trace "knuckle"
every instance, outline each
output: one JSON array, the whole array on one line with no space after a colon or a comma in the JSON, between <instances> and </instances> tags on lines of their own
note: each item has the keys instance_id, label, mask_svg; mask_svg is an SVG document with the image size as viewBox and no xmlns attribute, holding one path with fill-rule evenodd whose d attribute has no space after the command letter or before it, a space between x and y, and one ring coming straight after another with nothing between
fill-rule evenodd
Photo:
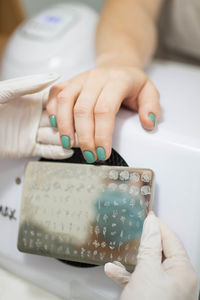
<instances>
[{"instance_id":1,"label":"knuckle","mask_svg":"<svg viewBox=\"0 0 200 300\"><path fill-rule=\"evenodd\" d=\"M81 147L81 148L85 148L86 150L90 145L91 147L91 138L88 136L89 137L85 136L81 136L83 137L79 137L79 143Z\"/></svg>"},{"instance_id":2,"label":"knuckle","mask_svg":"<svg viewBox=\"0 0 200 300\"><path fill-rule=\"evenodd\" d=\"M82 116L91 115L92 111L91 108L88 107L86 103L85 104L83 103L77 103L76 105L75 103L74 110L74 115L78 116Z\"/></svg>"},{"instance_id":3,"label":"knuckle","mask_svg":"<svg viewBox=\"0 0 200 300\"><path fill-rule=\"evenodd\" d=\"M114 70L116 71L111 71L110 74L110 78L114 80L118 80L119 82L119 78L122 79L126 78L127 74L124 72L120 70Z\"/></svg>"},{"instance_id":4,"label":"knuckle","mask_svg":"<svg viewBox=\"0 0 200 300\"><path fill-rule=\"evenodd\" d=\"M99 69L93 69L88 72L88 77L89 79L94 78L98 78L102 73L103 72Z\"/></svg>"},{"instance_id":5,"label":"knuckle","mask_svg":"<svg viewBox=\"0 0 200 300\"><path fill-rule=\"evenodd\" d=\"M79 85L76 85L78 84L68 82L66 86L65 87L61 89L59 93L57 93L57 95L56 99L57 103L62 103L67 101L67 102L76 98L77 92L79 89Z\"/></svg>"},{"instance_id":6,"label":"knuckle","mask_svg":"<svg viewBox=\"0 0 200 300\"><path fill-rule=\"evenodd\" d=\"M118 70L111 71L109 75L109 78L113 81L120 83L121 82L126 83L126 84L130 82L130 80L133 76L131 72L127 69L126 70L122 69L118 69Z\"/></svg>"},{"instance_id":7,"label":"knuckle","mask_svg":"<svg viewBox=\"0 0 200 300\"><path fill-rule=\"evenodd\" d=\"M56 102L59 104L65 103L67 99L66 100L66 95L62 92L61 92L57 95L56 100Z\"/></svg>"},{"instance_id":8,"label":"knuckle","mask_svg":"<svg viewBox=\"0 0 200 300\"><path fill-rule=\"evenodd\" d=\"M94 112L96 116L101 115L99 116L104 115L113 115L114 111L114 110L110 105L106 104L102 105L103 104L99 105L97 104L95 108Z\"/></svg>"},{"instance_id":9,"label":"knuckle","mask_svg":"<svg viewBox=\"0 0 200 300\"><path fill-rule=\"evenodd\" d=\"M56 85L52 87L51 88L49 94L50 97L52 97L56 95L57 94L62 91L63 87L60 85Z\"/></svg>"}]
</instances>

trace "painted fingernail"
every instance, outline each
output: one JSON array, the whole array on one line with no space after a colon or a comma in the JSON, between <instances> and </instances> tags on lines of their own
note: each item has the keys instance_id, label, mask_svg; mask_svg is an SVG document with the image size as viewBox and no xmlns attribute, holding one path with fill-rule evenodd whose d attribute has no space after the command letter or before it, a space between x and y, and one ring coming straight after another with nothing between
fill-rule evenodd
<instances>
[{"instance_id":1,"label":"painted fingernail","mask_svg":"<svg viewBox=\"0 0 200 300\"><path fill-rule=\"evenodd\" d=\"M95 157L93 153L91 151L85 150L84 153L85 160L89 163L93 163L95 161Z\"/></svg>"},{"instance_id":2,"label":"painted fingernail","mask_svg":"<svg viewBox=\"0 0 200 300\"><path fill-rule=\"evenodd\" d=\"M52 127L57 127L57 123L55 115L50 115L50 123Z\"/></svg>"},{"instance_id":3,"label":"painted fingernail","mask_svg":"<svg viewBox=\"0 0 200 300\"><path fill-rule=\"evenodd\" d=\"M97 147L97 156L98 160L103 160L101 161L105 160L106 156L105 151L103 147Z\"/></svg>"},{"instance_id":4,"label":"painted fingernail","mask_svg":"<svg viewBox=\"0 0 200 300\"><path fill-rule=\"evenodd\" d=\"M154 125L155 128L156 122L156 117L153 113L149 113L148 117L153 121Z\"/></svg>"},{"instance_id":5,"label":"painted fingernail","mask_svg":"<svg viewBox=\"0 0 200 300\"><path fill-rule=\"evenodd\" d=\"M70 138L68 136L64 136L64 134L61 138L63 148L68 149L70 149L71 145Z\"/></svg>"}]
</instances>

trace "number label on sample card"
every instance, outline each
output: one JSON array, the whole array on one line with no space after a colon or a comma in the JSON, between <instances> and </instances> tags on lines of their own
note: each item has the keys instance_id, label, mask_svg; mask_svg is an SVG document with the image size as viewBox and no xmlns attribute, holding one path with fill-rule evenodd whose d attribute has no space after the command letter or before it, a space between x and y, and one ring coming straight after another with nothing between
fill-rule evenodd
<instances>
[{"instance_id":1,"label":"number label on sample card","mask_svg":"<svg viewBox=\"0 0 200 300\"><path fill-rule=\"evenodd\" d=\"M87 165L41 162L29 162L26 168L23 191L18 241L18 247L20 251L53 257L62 259L82 262L94 264L103 264L109 261L117 260L126 265L129 269L136 264L136 257L142 231L144 220L152 206L153 196L153 189L154 175L152 171L148 169L136 169L125 167L97 166Z\"/></svg>"}]
</instances>

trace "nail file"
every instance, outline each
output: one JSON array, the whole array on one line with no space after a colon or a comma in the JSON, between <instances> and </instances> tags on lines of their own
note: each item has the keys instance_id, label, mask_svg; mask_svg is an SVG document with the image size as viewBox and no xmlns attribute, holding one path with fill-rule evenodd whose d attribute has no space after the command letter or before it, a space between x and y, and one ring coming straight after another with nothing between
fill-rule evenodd
<instances>
[{"instance_id":1,"label":"nail file","mask_svg":"<svg viewBox=\"0 0 200 300\"><path fill-rule=\"evenodd\" d=\"M154 172L149 169L136 169L127 167L105 166L98 166L82 164L43 162L29 162L26 167L24 180L18 239L18 249L23 252L52 257L67 260L99 265L115 260L119 261L129 269L136 264L136 259L143 225L145 218L152 207L154 187Z\"/></svg>"}]
</instances>

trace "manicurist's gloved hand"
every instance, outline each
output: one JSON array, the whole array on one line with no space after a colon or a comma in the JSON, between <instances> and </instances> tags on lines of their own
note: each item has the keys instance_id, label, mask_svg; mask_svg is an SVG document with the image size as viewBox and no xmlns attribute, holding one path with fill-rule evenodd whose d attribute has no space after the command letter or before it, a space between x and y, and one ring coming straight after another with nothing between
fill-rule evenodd
<instances>
[{"instance_id":1,"label":"manicurist's gloved hand","mask_svg":"<svg viewBox=\"0 0 200 300\"><path fill-rule=\"evenodd\" d=\"M152 214L150 214L145 221L138 256L138 260L137 265L132 275L118 262L105 264L105 273L111 278L117 282L126 286L125 287L121 296L121 300L193 300L197 299L197 294L198 278L191 264L184 248L180 240L168 227ZM162 252L166 258L162 261Z\"/></svg>"},{"instance_id":2,"label":"manicurist's gloved hand","mask_svg":"<svg viewBox=\"0 0 200 300\"><path fill-rule=\"evenodd\" d=\"M53 73L47 74L35 75L3 81L0 82L0 157L17 157L15 158L34 156L41 156L46 158L59 159L67 158L72 156L74 150L67 150L60 146L60 138L57 130L50 127L47 114L44 108L49 93L42 91L58 79L58 75Z\"/></svg>"}]
</instances>

